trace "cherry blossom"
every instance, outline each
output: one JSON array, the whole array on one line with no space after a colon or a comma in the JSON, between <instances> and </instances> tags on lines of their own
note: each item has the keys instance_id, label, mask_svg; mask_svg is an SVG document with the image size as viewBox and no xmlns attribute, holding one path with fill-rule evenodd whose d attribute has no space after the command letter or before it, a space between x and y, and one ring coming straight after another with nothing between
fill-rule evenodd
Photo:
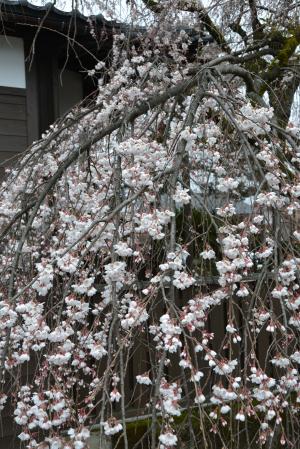
<instances>
[{"instance_id":1,"label":"cherry blossom","mask_svg":"<svg viewBox=\"0 0 300 449\"><path fill-rule=\"evenodd\" d=\"M52 125L7 171L0 193L1 254L0 317L0 411L12 410L20 441L30 448L87 449L94 425L99 435L99 446L129 445L130 421L141 418L148 428L139 444L164 449L187 445L186 434L194 445L201 430L201 444L211 447L228 434L233 448L239 434L260 446L294 438L298 442L298 411L300 399L300 349L297 334L300 327L299 241L300 181L299 125L293 123L286 105L277 102L298 62L287 32L297 19L289 8L275 17L271 3L256 11L238 2L212 2L208 10L199 2L184 1L164 2L126 2L132 23L121 26L117 21L107 28L109 57L86 69L82 64L82 77L88 76L95 93ZM108 17L116 17L116 5L110 0L99 4ZM98 43L104 39L91 18L87 26ZM286 53L293 50L294 62ZM262 27L255 27L257 15ZM285 118L279 111L284 105Z\"/></svg>"}]
</instances>

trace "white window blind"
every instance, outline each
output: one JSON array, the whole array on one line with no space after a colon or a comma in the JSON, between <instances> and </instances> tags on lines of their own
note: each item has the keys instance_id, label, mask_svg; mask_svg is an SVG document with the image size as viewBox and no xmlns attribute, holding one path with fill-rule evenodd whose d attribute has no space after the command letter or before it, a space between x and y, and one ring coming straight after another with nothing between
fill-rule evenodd
<instances>
[{"instance_id":1,"label":"white window blind","mask_svg":"<svg viewBox=\"0 0 300 449\"><path fill-rule=\"evenodd\" d=\"M26 88L25 73L25 66L24 53L23 40L19 38L8 36L0 36L0 86L20 88Z\"/></svg>"}]
</instances>

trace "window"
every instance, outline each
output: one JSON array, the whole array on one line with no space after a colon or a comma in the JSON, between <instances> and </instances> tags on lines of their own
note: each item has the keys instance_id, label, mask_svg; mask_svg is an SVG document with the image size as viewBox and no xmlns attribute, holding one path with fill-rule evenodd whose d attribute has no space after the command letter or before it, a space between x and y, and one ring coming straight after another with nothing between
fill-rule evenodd
<instances>
[{"instance_id":1,"label":"window","mask_svg":"<svg viewBox=\"0 0 300 449\"><path fill-rule=\"evenodd\" d=\"M0 69L0 86L19 88L26 88L25 75L25 68L24 53L23 40L19 38L8 36L0 36L0 62L1 60Z\"/></svg>"}]
</instances>

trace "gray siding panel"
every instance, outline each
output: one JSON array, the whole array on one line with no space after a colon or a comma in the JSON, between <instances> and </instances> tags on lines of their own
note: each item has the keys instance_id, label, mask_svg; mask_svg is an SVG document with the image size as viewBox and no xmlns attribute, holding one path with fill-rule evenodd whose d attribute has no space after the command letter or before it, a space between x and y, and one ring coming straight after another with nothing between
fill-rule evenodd
<instances>
[{"instance_id":1,"label":"gray siding panel","mask_svg":"<svg viewBox=\"0 0 300 449\"><path fill-rule=\"evenodd\" d=\"M0 134L0 151L9 151L18 152L22 151L26 148L27 144L27 136L11 135L1 134L1 131Z\"/></svg>"},{"instance_id":2,"label":"gray siding panel","mask_svg":"<svg viewBox=\"0 0 300 449\"><path fill-rule=\"evenodd\" d=\"M5 119L7 119L26 120L26 108L25 104L18 104L4 103L0 103L0 118Z\"/></svg>"},{"instance_id":3,"label":"gray siding panel","mask_svg":"<svg viewBox=\"0 0 300 449\"><path fill-rule=\"evenodd\" d=\"M9 87L4 86L0 86L0 94L3 95L17 96L21 97L25 97L25 89L21 88Z\"/></svg>"},{"instance_id":4,"label":"gray siding panel","mask_svg":"<svg viewBox=\"0 0 300 449\"><path fill-rule=\"evenodd\" d=\"M4 104L8 103L13 104L18 104L25 105L26 102L25 97L26 96L16 95L12 95L2 94L1 91L1 87L0 89L0 103L4 103Z\"/></svg>"},{"instance_id":5,"label":"gray siding panel","mask_svg":"<svg viewBox=\"0 0 300 449\"><path fill-rule=\"evenodd\" d=\"M4 87L0 87L0 182L4 179L5 168L14 164L21 152L25 150L27 146L28 138L26 109L27 105L25 89L20 89ZM24 446L17 437L19 430L14 422L12 410L8 405L0 414L0 449L18 449Z\"/></svg>"},{"instance_id":6,"label":"gray siding panel","mask_svg":"<svg viewBox=\"0 0 300 449\"><path fill-rule=\"evenodd\" d=\"M7 167L8 167L17 162L19 156L20 157L21 155L21 151L20 153L11 151L7 151L4 149L0 147L0 166Z\"/></svg>"},{"instance_id":7,"label":"gray siding panel","mask_svg":"<svg viewBox=\"0 0 300 449\"><path fill-rule=\"evenodd\" d=\"M16 136L20 136L27 137L27 125L25 120L2 119L0 119L0 120L0 135Z\"/></svg>"},{"instance_id":8,"label":"gray siding panel","mask_svg":"<svg viewBox=\"0 0 300 449\"><path fill-rule=\"evenodd\" d=\"M26 91L27 90L0 86L0 181L3 179L5 167L10 166L16 159L15 157L20 153L26 149L28 142L28 129L26 111Z\"/></svg>"}]
</instances>

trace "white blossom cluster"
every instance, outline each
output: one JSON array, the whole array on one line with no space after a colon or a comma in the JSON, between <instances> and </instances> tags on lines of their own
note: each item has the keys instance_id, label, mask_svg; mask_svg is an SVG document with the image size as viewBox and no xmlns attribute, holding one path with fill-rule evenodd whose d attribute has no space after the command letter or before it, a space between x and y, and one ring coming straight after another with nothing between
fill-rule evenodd
<instances>
[{"instance_id":1,"label":"white blossom cluster","mask_svg":"<svg viewBox=\"0 0 300 449\"><path fill-rule=\"evenodd\" d=\"M167 415L174 416L180 416L181 414L180 407L180 403L182 390L177 383L170 383L172 384L167 383L165 379L162 379L160 386L160 393L162 402L160 406Z\"/></svg>"},{"instance_id":2,"label":"white blossom cluster","mask_svg":"<svg viewBox=\"0 0 300 449\"><path fill-rule=\"evenodd\" d=\"M298 171L300 158L296 143L298 130L292 127L285 142L273 122L274 110L249 103L246 90L229 87L222 77L221 69L229 69L231 62L209 45L198 57L214 63L213 69L203 61L206 70L200 70L190 53L191 41L188 32L173 27L175 20L166 10L166 17L151 27L137 47L134 38L128 47L124 33L114 36L108 69L102 60L88 76L99 75L99 87L93 105L72 110L61 123L57 122L20 159L19 164L10 169L0 192L0 224L1 228L0 341L1 376L8 380L9 390L1 378L0 411L11 405L16 424L20 427L19 438L29 448L84 449L89 447L90 427L96 419L105 438L126 438L125 422L138 395L153 417L160 414L161 426L152 432L156 439L151 446L166 449L179 445L181 438L176 421L184 408L193 407L193 412L207 406L211 432L216 433L234 421L241 430L250 418L259 422L259 441L272 437L274 423L280 427L288 408L291 417L297 416L300 400L300 349L297 334L300 328L299 241L300 184ZM270 336L273 344L265 351L260 348ZM22 375L26 371L35 373L29 380Z\"/></svg>"}]
</instances>

